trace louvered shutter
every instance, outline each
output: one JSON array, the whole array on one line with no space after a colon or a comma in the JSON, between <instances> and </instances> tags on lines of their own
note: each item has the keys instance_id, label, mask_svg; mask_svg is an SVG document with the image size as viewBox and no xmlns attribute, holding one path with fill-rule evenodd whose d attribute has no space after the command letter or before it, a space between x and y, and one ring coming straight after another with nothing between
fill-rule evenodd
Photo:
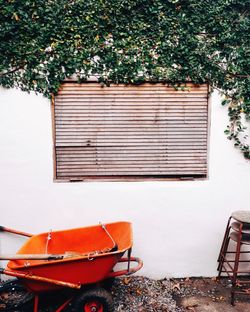
<instances>
[{"instance_id":1,"label":"louvered shutter","mask_svg":"<svg viewBox=\"0 0 250 312\"><path fill-rule=\"evenodd\" d=\"M162 84L122 85L102 86L96 82L80 84L73 82L64 82L56 96L54 102L55 152L56 180L80 180L102 178L116 179L133 178L205 177L207 173L208 108L208 88L206 84L202 85L186 84L184 91Z\"/></svg>"}]
</instances>

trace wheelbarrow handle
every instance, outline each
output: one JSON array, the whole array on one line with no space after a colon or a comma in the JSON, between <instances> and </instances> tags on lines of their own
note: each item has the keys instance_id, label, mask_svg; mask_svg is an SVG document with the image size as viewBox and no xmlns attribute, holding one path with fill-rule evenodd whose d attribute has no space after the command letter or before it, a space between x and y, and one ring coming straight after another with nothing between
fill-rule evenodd
<instances>
[{"instance_id":1,"label":"wheelbarrow handle","mask_svg":"<svg viewBox=\"0 0 250 312\"><path fill-rule=\"evenodd\" d=\"M6 270L8 269L3 269L1 267L0 271L0 274L3 274L20 278L37 281L48 283L60 286L65 287L76 289L80 289L81 288L81 284L71 283L44 277L39 276L31 274L21 272Z\"/></svg>"},{"instance_id":2,"label":"wheelbarrow handle","mask_svg":"<svg viewBox=\"0 0 250 312\"><path fill-rule=\"evenodd\" d=\"M110 272L107 278L111 278L124 275L129 275L133 274L138 271L143 267L143 262L140 258L136 257L131 257L129 258L121 258L118 262L118 263L122 263L126 262L130 263L131 262L136 262L137 264L137 266L132 268L129 267L128 269L121 270L113 272Z\"/></svg>"},{"instance_id":3,"label":"wheelbarrow handle","mask_svg":"<svg viewBox=\"0 0 250 312\"><path fill-rule=\"evenodd\" d=\"M30 237L32 236L32 234L24 232L9 228L2 226L0 226L0 232L6 232L14 234L23 236Z\"/></svg>"},{"instance_id":4,"label":"wheelbarrow handle","mask_svg":"<svg viewBox=\"0 0 250 312\"><path fill-rule=\"evenodd\" d=\"M6 254L4 255L0 254L0 260L61 260L65 258L65 255L61 254Z\"/></svg>"}]
</instances>

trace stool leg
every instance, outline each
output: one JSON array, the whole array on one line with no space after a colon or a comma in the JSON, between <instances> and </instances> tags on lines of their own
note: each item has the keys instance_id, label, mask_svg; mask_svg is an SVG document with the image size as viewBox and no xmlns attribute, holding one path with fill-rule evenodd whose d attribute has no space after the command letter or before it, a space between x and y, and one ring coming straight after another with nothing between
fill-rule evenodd
<instances>
[{"instance_id":1,"label":"stool leg","mask_svg":"<svg viewBox=\"0 0 250 312\"><path fill-rule=\"evenodd\" d=\"M243 225L241 222L239 230L237 243L236 250L234 265L233 272L232 284L231 299L231 303L234 307L235 303L235 290L237 282L238 271L239 265L240 253L241 247L242 233L242 229Z\"/></svg>"},{"instance_id":2,"label":"stool leg","mask_svg":"<svg viewBox=\"0 0 250 312\"><path fill-rule=\"evenodd\" d=\"M231 219L232 217L230 216L228 220L228 221L225 232L224 236L220 250L219 255L217 260L218 264L217 271L219 271L218 277L220 277L222 268L223 266L224 259L227 251L229 242L230 240L229 235L231 227L230 225Z\"/></svg>"},{"instance_id":3,"label":"stool leg","mask_svg":"<svg viewBox=\"0 0 250 312\"><path fill-rule=\"evenodd\" d=\"M218 265L217 270L218 272L218 276L216 277L220 278L221 276L222 271L224 262L227 252L230 240L230 237L228 236L225 243L224 248L221 253L221 258Z\"/></svg>"},{"instance_id":4,"label":"stool leg","mask_svg":"<svg viewBox=\"0 0 250 312\"><path fill-rule=\"evenodd\" d=\"M232 217L230 216L228 220L228 221L225 232L221 247L217 261L220 262L221 258L221 255L224 254L225 246L227 239L229 235L230 229L231 228L230 225L231 219Z\"/></svg>"}]
</instances>

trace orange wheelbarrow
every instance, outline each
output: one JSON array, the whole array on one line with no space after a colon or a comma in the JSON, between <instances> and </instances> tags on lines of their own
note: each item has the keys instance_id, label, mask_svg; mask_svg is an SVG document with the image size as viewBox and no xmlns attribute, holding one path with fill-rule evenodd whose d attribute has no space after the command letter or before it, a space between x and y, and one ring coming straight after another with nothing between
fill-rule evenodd
<instances>
[{"instance_id":1,"label":"orange wheelbarrow","mask_svg":"<svg viewBox=\"0 0 250 312\"><path fill-rule=\"evenodd\" d=\"M140 259L131 256L132 246L132 227L130 222L117 222L104 225L102 224L80 228L49 232L36 235L32 235L7 228L1 226L0 230L29 237L27 241L19 251L14 255L0 255L0 260L10 260L5 269L1 269L0 273L15 277L20 281L28 291L34 293L33 311L38 312L39 300L40 295L46 293L56 290L63 290L66 288L70 290L67 296L63 295L64 299L55 310L55 312L63 311L71 307L71 311L92 312L107 312L112 310L112 298L109 292L105 288L106 281L118 276L133 274L141 268L143 264ZM115 271L114 266L118 263L126 263L126 268L121 270ZM136 266L131 269L130 262L137 262ZM127 257L122 256L127 252Z\"/></svg>"}]
</instances>

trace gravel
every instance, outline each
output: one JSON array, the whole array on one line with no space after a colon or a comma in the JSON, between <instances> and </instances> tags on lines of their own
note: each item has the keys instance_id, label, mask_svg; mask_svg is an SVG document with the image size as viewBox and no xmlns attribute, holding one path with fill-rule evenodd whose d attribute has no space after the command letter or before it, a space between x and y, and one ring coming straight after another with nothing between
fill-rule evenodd
<instances>
[{"instance_id":1,"label":"gravel","mask_svg":"<svg viewBox=\"0 0 250 312\"><path fill-rule=\"evenodd\" d=\"M159 280L155 280L144 277L132 277L130 278L120 278L116 279L112 289L112 293L114 301L114 311L119 312L162 312L160 311L169 312L180 312L184 311L176 306L176 303L173 297L174 292L176 291L175 287L177 287L174 282L167 279ZM177 291L181 292L181 289L177 289Z\"/></svg>"}]
</instances>

